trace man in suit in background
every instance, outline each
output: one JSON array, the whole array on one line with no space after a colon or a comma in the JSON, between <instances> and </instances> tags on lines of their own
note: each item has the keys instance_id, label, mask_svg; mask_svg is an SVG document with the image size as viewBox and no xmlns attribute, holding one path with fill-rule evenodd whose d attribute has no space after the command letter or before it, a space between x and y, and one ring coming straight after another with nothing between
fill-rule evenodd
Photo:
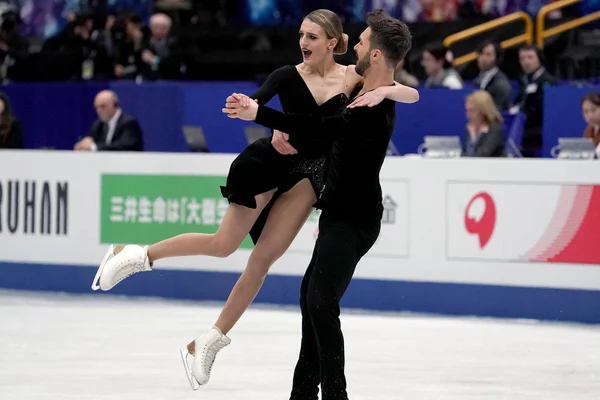
<instances>
[{"instance_id":1,"label":"man in suit in background","mask_svg":"<svg viewBox=\"0 0 600 400\"><path fill-rule=\"evenodd\" d=\"M143 151L143 138L141 129L139 124L133 116L123 113L122 109L119 107L117 95L112 91L104 90L97 94L94 101L94 106L98 115L98 120L94 122L88 135L75 144L74 149L82 151Z\"/></svg>"},{"instance_id":2,"label":"man in suit in background","mask_svg":"<svg viewBox=\"0 0 600 400\"><path fill-rule=\"evenodd\" d=\"M479 76L472 83L477 87L488 92L491 96L499 111L507 111L511 104L511 94L512 88L509 80L505 74L498 67L501 61L503 52L501 46L497 43L488 41L483 43L479 48L477 62L480 72Z\"/></svg>"}]
</instances>

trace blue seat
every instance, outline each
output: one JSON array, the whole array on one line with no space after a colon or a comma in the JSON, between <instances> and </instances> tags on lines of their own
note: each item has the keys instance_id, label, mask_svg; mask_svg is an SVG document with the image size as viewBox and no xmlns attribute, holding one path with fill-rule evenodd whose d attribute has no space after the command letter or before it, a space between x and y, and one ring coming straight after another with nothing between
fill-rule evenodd
<instances>
[{"instance_id":1,"label":"blue seat","mask_svg":"<svg viewBox=\"0 0 600 400\"><path fill-rule=\"evenodd\" d=\"M504 131L506 140L505 144L508 157L522 157L521 149L521 145L523 137L525 124L527 118L524 113L511 114L507 112L503 112L502 115L504 122Z\"/></svg>"}]
</instances>

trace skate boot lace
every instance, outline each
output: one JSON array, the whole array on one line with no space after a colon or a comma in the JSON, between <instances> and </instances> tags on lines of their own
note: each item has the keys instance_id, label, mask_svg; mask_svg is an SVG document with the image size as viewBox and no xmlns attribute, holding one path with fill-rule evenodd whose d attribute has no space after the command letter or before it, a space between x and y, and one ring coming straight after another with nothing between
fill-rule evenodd
<instances>
[{"instance_id":1,"label":"skate boot lace","mask_svg":"<svg viewBox=\"0 0 600 400\"><path fill-rule=\"evenodd\" d=\"M202 365L204 370L207 375L210 375L216 356L219 351L227 345L220 339L211 345L207 344L205 345L203 351L204 355L203 359L203 363Z\"/></svg>"},{"instance_id":2,"label":"skate boot lace","mask_svg":"<svg viewBox=\"0 0 600 400\"><path fill-rule=\"evenodd\" d=\"M136 262L131 263L130 260L125 259L118 264L117 271L114 275L112 280L110 284L115 285L119 283L123 280L138 272L144 271L144 263ZM129 267L126 266L129 264Z\"/></svg>"}]
</instances>

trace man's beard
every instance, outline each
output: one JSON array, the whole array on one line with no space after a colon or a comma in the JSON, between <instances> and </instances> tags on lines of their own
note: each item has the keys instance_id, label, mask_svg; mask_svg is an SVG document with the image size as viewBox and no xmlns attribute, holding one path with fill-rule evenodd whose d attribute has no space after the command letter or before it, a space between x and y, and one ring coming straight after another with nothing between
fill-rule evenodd
<instances>
[{"instance_id":1,"label":"man's beard","mask_svg":"<svg viewBox=\"0 0 600 400\"><path fill-rule=\"evenodd\" d=\"M370 54L367 54L359 60L358 61L355 67L355 70L358 75L363 76L366 71L370 66Z\"/></svg>"}]
</instances>

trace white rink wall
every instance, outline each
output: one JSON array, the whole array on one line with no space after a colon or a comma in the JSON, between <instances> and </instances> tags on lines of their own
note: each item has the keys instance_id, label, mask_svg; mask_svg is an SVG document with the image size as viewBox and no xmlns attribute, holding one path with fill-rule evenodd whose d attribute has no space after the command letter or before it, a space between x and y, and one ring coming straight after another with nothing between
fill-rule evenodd
<instances>
[{"instance_id":1,"label":"white rink wall","mask_svg":"<svg viewBox=\"0 0 600 400\"><path fill-rule=\"evenodd\" d=\"M386 209L380 239L359 265L353 282L343 302L346 307L370 309L600 323L600 254L595 247L600 240L600 164L590 161L522 160L430 160L408 157L395 157L387 159L381 177ZM219 186L224 183L233 155L94 153L27 151L3 151L0 160L0 268L0 288L88 293L97 265L110 243L149 243L183 232L215 232L228 204L221 196ZM158 262L153 273L139 274L121 283L112 293L203 300L224 300L251 252L251 242L247 239L236 253L227 259L204 257L177 258ZM274 267L257 301L278 304L297 304L299 282L309 260L316 235L318 215L315 211L286 254Z\"/></svg>"}]
</instances>

